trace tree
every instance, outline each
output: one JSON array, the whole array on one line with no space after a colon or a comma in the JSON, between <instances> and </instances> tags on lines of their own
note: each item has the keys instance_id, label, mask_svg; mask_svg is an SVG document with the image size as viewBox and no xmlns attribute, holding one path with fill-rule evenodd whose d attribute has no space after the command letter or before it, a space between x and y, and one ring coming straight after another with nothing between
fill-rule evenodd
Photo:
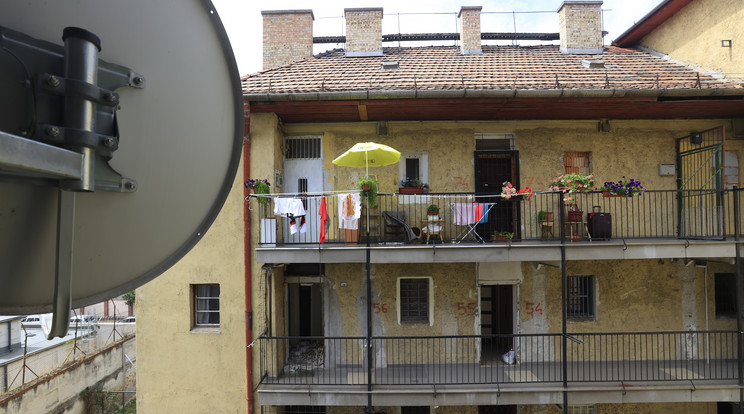
<instances>
[{"instance_id":1,"label":"tree","mask_svg":"<svg viewBox=\"0 0 744 414\"><path fill-rule=\"evenodd\" d=\"M129 306L133 306L135 303L135 291L133 290L121 296L121 297L125 302L125 304Z\"/></svg>"}]
</instances>

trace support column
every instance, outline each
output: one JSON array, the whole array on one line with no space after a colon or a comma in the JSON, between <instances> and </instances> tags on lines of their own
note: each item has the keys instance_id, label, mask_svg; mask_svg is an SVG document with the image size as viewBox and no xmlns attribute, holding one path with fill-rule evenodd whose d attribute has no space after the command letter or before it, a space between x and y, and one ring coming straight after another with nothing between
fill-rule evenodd
<instances>
[{"instance_id":1,"label":"support column","mask_svg":"<svg viewBox=\"0 0 744 414\"><path fill-rule=\"evenodd\" d=\"M735 276L737 328L737 345L738 361L737 365L738 371L738 383L740 386L744 385L744 367L742 359L744 352L744 345L742 341L742 300L741 296L742 282L740 248L740 210L739 189L734 185L733 197L734 215L735 249L735 256L736 276ZM744 390L740 390L739 413L744 414Z\"/></svg>"},{"instance_id":2,"label":"support column","mask_svg":"<svg viewBox=\"0 0 744 414\"><path fill-rule=\"evenodd\" d=\"M561 245L560 249L561 261L561 290L562 312L562 367L563 389L563 413L568 414L568 402L567 379L568 366L567 365L567 299L566 253L565 226L565 209L563 203L563 197L562 193L558 193L560 209L559 215L560 221L560 235Z\"/></svg>"}]
</instances>

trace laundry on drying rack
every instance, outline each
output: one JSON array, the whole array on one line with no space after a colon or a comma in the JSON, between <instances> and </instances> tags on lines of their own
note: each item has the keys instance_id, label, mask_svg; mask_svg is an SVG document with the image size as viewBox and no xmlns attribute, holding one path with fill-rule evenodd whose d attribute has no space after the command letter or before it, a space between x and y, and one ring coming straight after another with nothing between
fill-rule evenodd
<instances>
[{"instance_id":1,"label":"laundry on drying rack","mask_svg":"<svg viewBox=\"0 0 744 414\"><path fill-rule=\"evenodd\" d=\"M301 233L306 233L306 221L305 217L306 213L302 200L295 198L274 198L274 214L285 217L290 218L290 233L295 235L298 231Z\"/></svg>"}]
</instances>

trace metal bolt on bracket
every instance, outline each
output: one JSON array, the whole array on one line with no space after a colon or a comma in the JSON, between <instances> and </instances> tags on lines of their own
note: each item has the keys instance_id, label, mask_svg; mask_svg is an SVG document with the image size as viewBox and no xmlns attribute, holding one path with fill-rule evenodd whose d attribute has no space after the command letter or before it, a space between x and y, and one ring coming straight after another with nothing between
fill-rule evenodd
<instances>
[{"instance_id":1,"label":"metal bolt on bracket","mask_svg":"<svg viewBox=\"0 0 744 414\"><path fill-rule=\"evenodd\" d=\"M116 102L117 96L116 98L116 94L112 93L108 93L105 95L105 99L109 102L114 103L112 102Z\"/></svg>"},{"instance_id":2,"label":"metal bolt on bracket","mask_svg":"<svg viewBox=\"0 0 744 414\"><path fill-rule=\"evenodd\" d=\"M103 145L108 148L111 148L115 146L116 142L117 141L113 138L109 137L110 138L105 138L103 141Z\"/></svg>"},{"instance_id":3,"label":"metal bolt on bracket","mask_svg":"<svg viewBox=\"0 0 744 414\"><path fill-rule=\"evenodd\" d=\"M60 81L57 77L52 75L47 79L47 83L49 86L56 87L60 85Z\"/></svg>"},{"instance_id":4,"label":"metal bolt on bracket","mask_svg":"<svg viewBox=\"0 0 744 414\"><path fill-rule=\"evenodd\" d=\"M46 134L50 136L55 137L59 135L60 133L60 129L57 127L48 127L46 130Z\"/></svg>"},{"instance_id":5,"label":"metal bolt on bracket","mask_svg":"<svg viewBox=\"0 0 744 414\"><path fill-rule=\"evenodd\" d=\"M134 77L133 81L135 85L142 85L144 82L144 78L139 76L135 77Z\"/></svg>"}]
</instances>

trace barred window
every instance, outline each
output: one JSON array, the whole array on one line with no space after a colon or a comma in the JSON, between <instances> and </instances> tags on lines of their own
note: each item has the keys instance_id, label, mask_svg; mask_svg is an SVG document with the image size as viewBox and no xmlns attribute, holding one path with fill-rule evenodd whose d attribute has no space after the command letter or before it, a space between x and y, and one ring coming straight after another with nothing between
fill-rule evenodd
<instances>
[{"instance_id":1,"label":"barred window","mask_svg":"<svg viewBox=\"0 0 744 414\"><path fill-rule=\"evenodd\" d=\"M219 284L198 284L192 285L194 305L193 303L194 315L194 326L219 326L220 320L220 313L219 302L220 288Z\"/></svg>"},{"instance_id":2,"label":"barred window","mask_svg":"<svg viewBox=\"0 0 744 414\"><path fill-rule=\"evenodd\" d=\"M589 319L595 317L595 281L594 276L568 276L567 281L567 317L575 319Z\"/></svg>"},{"instance_id":3,"label":"barred window","mask_svg":"<svg viewBox=\"0 0 744 414\"><path fill-rule=\"evenodd\" d=\"M590 161L591 157L591 152L566 152L564 155L564 166L566 174L575 173L586 175L591 174L591 165Z\"/></svg>"},{"instance_id":4,"label":"barred window","mask_svg":"<svg viewBox=\"0 0 744 414\"><path fill-rule=\"evenodd\" d=\"M399 281L399 291L400 323L430 323L430 278L401 278Z\"/></svg>"}]
</instances>

